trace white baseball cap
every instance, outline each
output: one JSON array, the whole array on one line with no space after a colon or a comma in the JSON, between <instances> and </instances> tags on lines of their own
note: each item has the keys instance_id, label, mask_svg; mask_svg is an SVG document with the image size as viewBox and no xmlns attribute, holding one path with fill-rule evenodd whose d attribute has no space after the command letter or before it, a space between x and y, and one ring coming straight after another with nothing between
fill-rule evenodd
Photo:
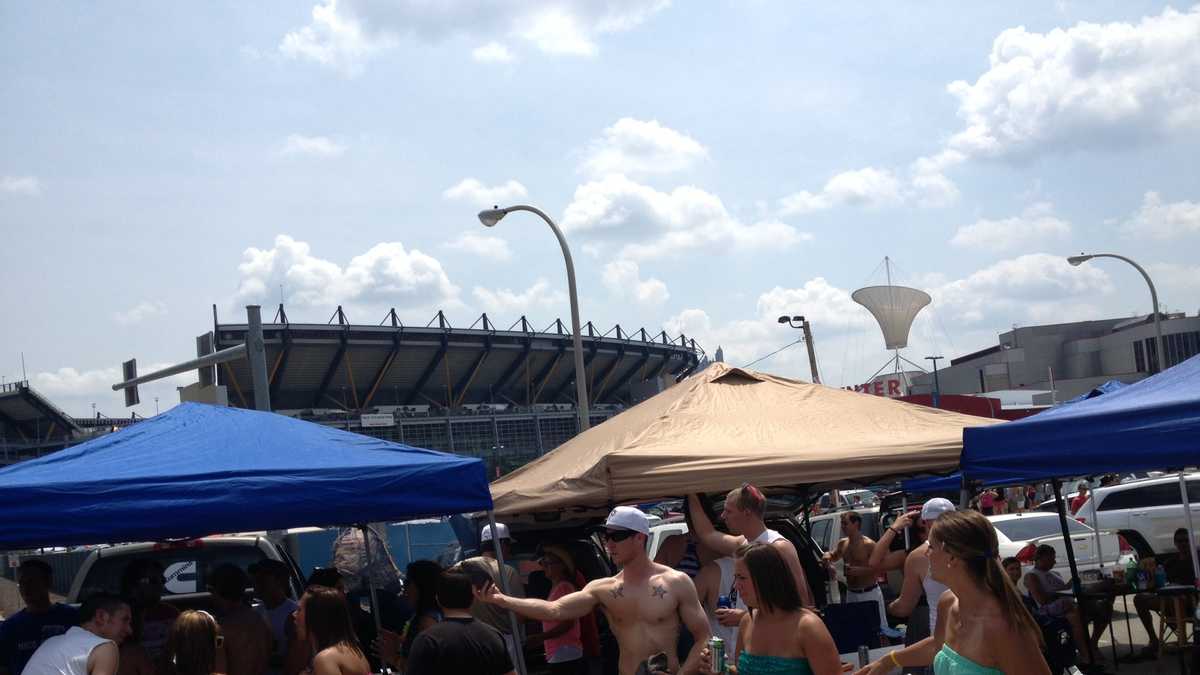
<instances>
[{"instance_id":1,"label":"white baseball cap","mask_svg":"<svg viewBox=\"0 0 1200 675\"><path fill-rule=\"evenodd\" d=\"M496 530L499 539L503 540L507 539L512 540L508 527L503 523L496 523ZM485 525L482 529L480 535L481 542L486 542L493 541L493 534L490 525Z\"/></svg>"},{"instance_id":2,"label":"white baseball cap","mask_svg":"<svg viewBox=\"0 0 1200 675\"><path fill-rule=\"evenodd\" d=\"M925 502L921 510L921 519L927 521L934 521L944 513L956 511L956 508L952 502L944 498L936 497Z\"/></svg>"},{"instance_id":3,"label":"white baseball cap","mask_svg":"<svg viewBox=\"0 0 1200 675\"><path fill-rule=\"evenodd\" d=\"M627 530L649 535L649 517L637 508L628 506L618 506L612 510L603 526L607 529Z\"/></svg>"}]
</instances>

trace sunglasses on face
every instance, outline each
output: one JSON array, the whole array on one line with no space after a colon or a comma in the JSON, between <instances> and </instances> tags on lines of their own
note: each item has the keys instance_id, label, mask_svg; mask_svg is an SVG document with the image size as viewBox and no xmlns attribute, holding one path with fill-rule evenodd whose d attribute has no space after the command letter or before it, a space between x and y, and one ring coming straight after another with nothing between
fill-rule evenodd
<instances>
[{"instance_id":1,"label":"sunglasses on face","mask_svg":"<svg viewBox=\"0 0 1200 675\"><path fill-rule=\"evenodd\" d=\"M606 530L601 533L602 538L606 541L616 542L620 542L630 538L636 533L630 530L620 530L612 531Z\"/></svg>"}]
</instances>

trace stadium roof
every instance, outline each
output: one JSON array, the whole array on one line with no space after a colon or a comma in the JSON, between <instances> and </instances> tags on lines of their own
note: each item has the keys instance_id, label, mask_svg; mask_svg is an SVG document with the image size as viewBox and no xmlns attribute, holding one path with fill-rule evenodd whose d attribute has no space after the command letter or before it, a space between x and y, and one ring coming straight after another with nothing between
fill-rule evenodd
<instances>
[{"instance_id":1,"label":"stadium roof","mask_svg":"<svg viewBox=\"0 0 1200 675\"><path fill-rule=\"evenodd\" d=\"M80 431L74 420L29 386L28 381L17 381L0 385L0 426L5 430L8 440L19 440L29 443L43 442L71 435Z\"/></svg>"},{"instance_id":2,"label":"stadium roof","mask_svg":"<svg viewBox=\"0 0 1200 675\"><path fill-rule=\"evenodd\" d=\"M507 329L498 329L484 313L469 328L454 328L440 311L427 326L404 326L392 310L381 325L351 325L340 306L328 324L290 324L281 304L273 323L263 325L273 409L335 408L361 410L379 406L416 405L457 408L465 404L500 403L527 405L542 403L573 403L574 367L570 329L560 320L537 332L524 316ZM589 322L582 327L584 355L591 403L631 403L631 386L664 375L679 377L691 373L700 363L701 352L692 339L649 334L643 329L628 334L619 325L602 334ZM227 386L230 405L252 407L253 387L247 361L239 360L218 366L217 383ZM245 341L246 324L220 324L215 321L214 348L219 350Z\"/></svg>"}]
</instances>

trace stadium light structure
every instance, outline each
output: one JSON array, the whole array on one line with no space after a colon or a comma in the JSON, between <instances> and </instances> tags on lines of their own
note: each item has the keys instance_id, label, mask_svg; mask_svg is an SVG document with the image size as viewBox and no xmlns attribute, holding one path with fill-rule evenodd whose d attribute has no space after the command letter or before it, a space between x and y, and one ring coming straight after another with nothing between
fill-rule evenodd
<instances>
[{"instance_id":1,"label":"stadium light structure","mask_svg":"<svg viewBox=\"0 0 1200 675\"><path fill-rule=\"evenodd\" d=\"M508 214L515 211L525 211L536 214L546 222L554 233L560 245L565 262L567 274L573 336L573 345L578 416L580 433L590 428L586 370L584 365L579 310L574 265L567 241L559 227L542 211L536 207L525 205L516 205L504 208L495 207L481 211L478 215L479 219L484 226L493 227Z\"/></svg>"},{"instance_id":2,"label":"stadium light structure","mask_svg":"<svg viewBox=\"0 0 1200 675\"><path fill-rule=\"evenodd\" d=\"M1153 308L1152 313L1156 336L1156 372L1160 372L1165 369L1166 355L1163 346L1159 307L1156 289L1146 270L1133 260L1124 256L1109 253L1091 254L1081 254L1077 256L1071 256L1067 258L1069 264L1077 267L1086 262L1095 258L1114 258L1125 262L1134 267L1143 277L1149 287Z\"/></svg>"}]
</instances>

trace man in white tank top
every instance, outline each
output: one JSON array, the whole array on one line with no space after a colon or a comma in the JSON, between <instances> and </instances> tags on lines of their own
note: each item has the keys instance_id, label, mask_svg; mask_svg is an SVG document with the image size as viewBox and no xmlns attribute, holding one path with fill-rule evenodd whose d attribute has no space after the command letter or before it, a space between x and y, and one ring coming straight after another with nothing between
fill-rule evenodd
<instances>
[{"instance_id":1,"label":"man in white tank top","mask_svg":"<svg viewBox=\"0 0 1200 675\"><path fill-rule=\"evenodd\" d=\"M118 645L131 634L131 612L129 606L117 596L100 593L85 599L80 611L81 624L71 628L64 634L47 639L35 652L23 671L23 675L116 675L119 663Z\"/></svg>"},{"instance_id":2,"label":"man in white tank top","mask_svg":"<svg viewBox=\"0 0 1200 675\"><path fill-rule=\"evenodd\" d=\"M815 608L815 601L794 545L780 533L766 528L764 517L766 501L761 491L755 486L745 484L728 493L720 517L734 534L726 534L716 530L700 503L699 497L695 494L688 496L688 506L696 538L719 556L732 557L741 546L750 543L767 543L777 548L793 573L802 602L806 607ZM733 609L721 609L717 611L719 624L727 626L737 626L746 610L740 599Z\"/></svg>"},{"instance_id":3,"label":"man in white tank top","mask_svg":"<svg viewBox=\"0 0 1200 675\"><path fill-rule=\"evenodd\" d=\"M900 596L888 605L888 611L891 615L899 617L909 617L917 609L923 596L926 600L928 605L928 634L933 634L936 628L938 602L948 587L933 579L929 572L928 548L930 544L926 541L909 553L904 564L904 580ZM944 513L956 510L952 502L943 498L934 498L927 501L921 509L920 517L927 533L936 519ZM907 513L891 526L897 530L901 530L908 525L913 516ZM916 635L917 640L926 635Z\"/></svg>"}]
</instances>

